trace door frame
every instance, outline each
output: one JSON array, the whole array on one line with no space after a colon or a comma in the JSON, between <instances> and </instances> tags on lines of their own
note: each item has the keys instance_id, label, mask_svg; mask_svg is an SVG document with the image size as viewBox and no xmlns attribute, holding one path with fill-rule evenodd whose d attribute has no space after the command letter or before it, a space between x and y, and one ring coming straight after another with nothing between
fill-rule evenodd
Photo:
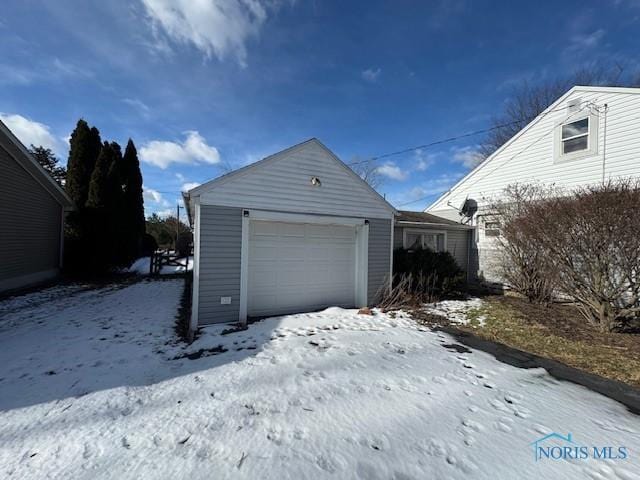
<instances>
[{"instance_id":1,"label":"door frame","mask_svg":"<svg viewBox=\"0 0 640 480\"><path fill-rule=\"evenodd\" d=\"M367 305L368 274L368 249L369 221L363 218L345 217L272 211L249 209L242 209L241 257L240 286L239 315L239 322L245 326L247 322L248 300L249 249L250 221L266 221L292 223L301 223L319 225L338 225L355 227L356 231L355 252L355 284L354 301L359 308Z\"/></svg>"}]
</instances>

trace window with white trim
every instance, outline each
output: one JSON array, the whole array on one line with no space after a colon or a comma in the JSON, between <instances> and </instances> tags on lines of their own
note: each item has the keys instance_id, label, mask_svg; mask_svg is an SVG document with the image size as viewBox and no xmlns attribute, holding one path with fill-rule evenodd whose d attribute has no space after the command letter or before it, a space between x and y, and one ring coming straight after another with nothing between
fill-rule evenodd
<instances>
[{"instance_id":1,"label":"window with white trim","mask_svg":"<svg viewBox=\"0 0 640 480\"><path fill-rule=\"evenodd\" d=\"M561 127L561 151L562 155L565 155L581 151L586 151L589 147L589 125L590 121L589 117L587 117L579 120L564 124Z\"/></svg>"},{"instance_id":2,"label":"window with white trim","mask_svg":"<svg viewBox=\"0 0 640 480\"><path fill-rule=\"evenodd\" d=\"M499 237L501 233L500 228L501 230L501 226L500 222L496 221L485 221L484 228L485 226L485 236L488 237Z\"/></svg>"},{"instance_id":3,"label":"window with white trim","mask_svg":"<svg viewBox=\"0 0 640 480\"><path fill-rule=\"evenodd\" d=\"M444 232L429 232L417 230L405 230L404 234L403 245L405 249L412 250L429 249L436 252L442 252L446 250L446 236Z\"/></svg>"},{"instance_id":4,"label":"window with white trim","mask_svg":"<svg viewBox=\"0 0 640 480\"><path fill-rule=\"evenodd\" d=\"M591 112L569 120L557 125L555 136L554 149L555 161L560 162L583 158L598 154L598 127L599 119L596 113Z\"/></svg>"}]
</instances>

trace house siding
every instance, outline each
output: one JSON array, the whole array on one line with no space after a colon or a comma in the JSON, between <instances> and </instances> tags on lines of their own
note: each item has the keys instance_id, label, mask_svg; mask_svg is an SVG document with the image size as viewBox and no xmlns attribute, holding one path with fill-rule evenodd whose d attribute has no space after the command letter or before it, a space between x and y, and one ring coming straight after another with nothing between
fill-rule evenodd
<instances>
[{"instance_id":1,"label":"house siding","mask_svg":"<svg viewBox=\"0 0 640 480\"><path fill-rule=\"evenodd\" d=\"M590 156L561 161L555 159L556 127L570 115L564 107L571 100L580 99L581 103L592 102L601 106L607 103L608 109L606 117L606 156L605 179L628 178L640 178L640 163L637 158L640 147L640 131L637 127L640 110L640 93L624 93L598 90L578 91L573 92L530 128L469 175L459 184L429 207L426 211L435 215L454 220L460 219L457 211L447 205L461 205L467 197L477 201L480 207L490 203L490 199L498 197L508 185L516 183L532 183L553 184L558 187L571 189L580 186L602 182L603 156L605 141L605 117L603 113L597 114L598 124L597 152Z\"/></svg>"},{"instance_id":2,"label":"house siding","mask_svg":"<svg viewBox=\"0 0 640 480\"><path fill-rule=\"evenodd\" d=\"M459 267L465 272L469 269L470 273L473 274L473 268L468 268L469 262L469 246L470 236L474 230L462 229L457 229L447 228L446 224L441 227L421 227L417 225L409 227L401 226L396 226L394 230L394 249L403 248L403 232L405 228L412 230L418 230L428 232L440 232L445 231L447 239L445 248L454 258Z\"/></svg>"},{"instance_id":3,"label":"house siding","mask_svg":"<svg viewBox=\"0 0 640 480\"><path fill-rule=\"evenodd\" d=\"M58 271L60 263L60 249L62 221L62 207L44 187L9 154L11 148L0 141L0 246L0 291L17 288L53 277Z\"/></svg>"},{"instance_id":4,"label":"house siding","mask_svg":"<svg viewBox=\"0 0 640 480\"><path fill-rule=\"evenodd\" d=\"M390 281L391 244L392 240L391 235L391 219L386 220L380 219L369 219L368 260L368 274L367 297L369 305L375 304L378 299L377 296L383 286Z\"/></svg>"},{"instance_id":5,"label":"house siding","mask_svg":"<svg viewBox=\"0 0 640 480\"><path fill-rule=\"evenodd\" d=\"M476 256L471 259L478 263L478 272L481 278L488 281L502 283L499 265L499 251L494 239L484 237L484 223L480 217L494 199L498 199L506 187L516 183L531 183L550 185L569 190L582 186L597 184L603 181L603 163L605 180L625 178L640 179L640 163L637 156L640 151L640 130L637 126L640 113L640 89L635 93L623 90L588 88L581 88L572 92L551 107L549 112L515 137L492 157L467 176L425 211L450 220L459 220L458 211L449 205L461 205L467 198L477 200L479 210L472 222L478 228ZM591 112L597 122L597 148L594 153L578 158L563 160L557 158L558 126L567 120L570 114L566 108L568 103L579 98L582 105L592 102L599 106L608 105L605 129L605 113ZM590 110L586 107L581 113L570 118L579 119Z\"/></svg>"},{"instance_id":6,"label":"house siding","mask_svg":"<svg viewBox=\"0 0 640 480\"><path fill-rule=\"evenodd\" d=\"M339 160L335 160L327 150L317 143L308 142L276 159L224 181L200 195L200 204L228 206L240 206L244 208L299 213L344 216L363 218L390 218L391 208ZM311 177L320 178L321 186L311 185Z\"/></svg>"},{"instance_id":7,"label":"house siding","mask_svg":"<svg viewBox=\"0 0 640 480\"><path fill-rule=\"evenodd\" d=\"M200 247L199 270L198 323L202 325L231 322L237 322L239 318L242 222L242 208L201 205L200 210ZM222 305L220 298L224 296L231 296L231 305Z\"/></svg>"}]
</instances>

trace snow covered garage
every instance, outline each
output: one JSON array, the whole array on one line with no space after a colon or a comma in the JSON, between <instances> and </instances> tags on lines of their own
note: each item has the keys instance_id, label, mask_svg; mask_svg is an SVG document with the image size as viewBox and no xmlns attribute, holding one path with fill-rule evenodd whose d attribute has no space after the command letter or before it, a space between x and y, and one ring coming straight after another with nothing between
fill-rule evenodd
<instances>
[{"instance_id":1,"label":"snow covered garage","mask_svg":"<svg viewBox=\"0 0 640 480\"><path fill-rule=\"evenodd\" d=\"M381 286L391 278L394 208L319 141L311 139L197 187L184 195L194 230L193 298L191 328L212 323L245 322L248 318L317 310L328 306L361 307L372 303Z\"/></svg>"}]
</instances>

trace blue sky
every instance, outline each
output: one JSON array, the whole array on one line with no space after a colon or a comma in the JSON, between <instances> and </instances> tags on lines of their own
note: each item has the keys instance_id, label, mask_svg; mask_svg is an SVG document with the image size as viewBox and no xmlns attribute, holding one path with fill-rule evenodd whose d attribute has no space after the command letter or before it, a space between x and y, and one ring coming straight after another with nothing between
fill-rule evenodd
<instances>
[{"instance_id":1,"label":"blue sky","mask_svg":"<svg viewBox=\"0 0 640 480\"><path fill-rule=\"evenodd\" d=\"M147 212L173 210L181 189L202 182L311 137L317 137L347 163L487 127L514 87L524 80L536 83L594 63L620 62L628 69L637 69L640 40L640 1L547 2L445 1L343 2L255 0L137 0L108 2L8 0L0 13L0 116L23 142L49 145L66 162L68 136L80 116L99 128L104 138L124 143L133 137L142 157ZM416 210L424 208L474 165L479 137L444 146L385 159L378 164L385 180L379 189L394 205Z\"/></svg>"}]
</instances>

